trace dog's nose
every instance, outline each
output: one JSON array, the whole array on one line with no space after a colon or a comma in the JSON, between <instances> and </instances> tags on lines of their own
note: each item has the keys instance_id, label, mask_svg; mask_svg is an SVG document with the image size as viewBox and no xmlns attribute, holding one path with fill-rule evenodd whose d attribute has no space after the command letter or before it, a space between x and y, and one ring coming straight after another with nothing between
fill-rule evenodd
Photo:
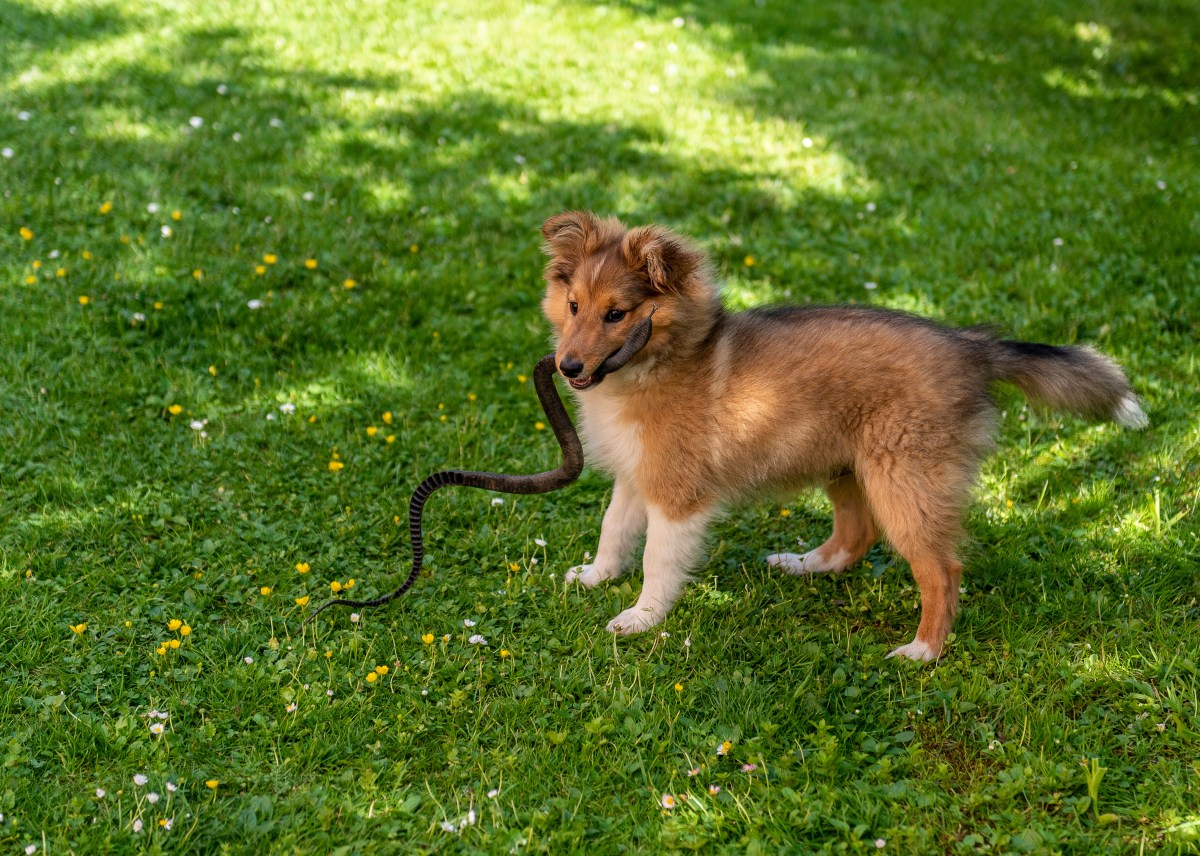
<instances>
[{"instance_id":1,"label":"dog's nose","mask_svg":"<svg viewBox=\"0 0 1200 856\"><path fill-rule=\"evenodd\" d=\"M567 378L575 378L579 376L583 369L583 362L575 357L568 356L561 359L559 363L559 370L562 375Z\"/></svg>"}]
</instances>

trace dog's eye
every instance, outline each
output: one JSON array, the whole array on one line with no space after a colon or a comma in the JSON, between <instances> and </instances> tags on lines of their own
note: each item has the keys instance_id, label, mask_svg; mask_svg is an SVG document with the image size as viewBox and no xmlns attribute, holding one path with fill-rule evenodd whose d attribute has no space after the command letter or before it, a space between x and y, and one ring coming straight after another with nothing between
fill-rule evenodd
<instances>
[{"instance_id":1,"label":"dog's eye","mask_svg":"<svg viewBox=\"0 0 1200 856\"><path fill-rule=\"evenodd\" d=\"M614 323L623 319L626 314L626 310L614 309L610 309L606 314L604 318L606 322Z\"/></svg>"},{"instance_id":2,"label":"dog's eye","mask_svg":"<svg viewBox=\"0 0 1200 856\"><path fill-rule=\"evenodd\" d=\"M568 305L569 305L569 309L572 316L576 315L578 311L578 304L574 301L570 301Z\"/></svg>"}]
</instances>

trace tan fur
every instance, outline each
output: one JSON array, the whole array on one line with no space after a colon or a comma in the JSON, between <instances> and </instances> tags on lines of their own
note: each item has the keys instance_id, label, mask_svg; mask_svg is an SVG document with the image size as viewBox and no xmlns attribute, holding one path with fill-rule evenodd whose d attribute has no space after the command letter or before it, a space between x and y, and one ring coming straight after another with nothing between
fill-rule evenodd
<instances>
[{"instance_id":1,"label":"tan fur","mask_svg":"<svg viewBox=\"0 0 1200 856\"><path fill-rule=\"evenodd\" d=\"M964 507L980 461L991 447L995 410L988 391L994 380L1012 380L1049 404L1088 413L1144 418L1118 366L1092 351L999 341L978 330L958 331L900 313L854 307L815 307L731 314L722 308L707 261L688 241L656 225L628 230L614 219L600 220L585 212L568 212L546 221L547 288L542 307L555 332L557 359L582 362L585 381L624 341L634 325L655 309L650 343L626 367L577 394L583 438L591 461L617 478L626 504L640 513L622 511L609 542L624 545L622 557L606 556L604 535L594 571L574 574L588 585L626 570L634 520L654 538L679 539L673 552L647 545L646 588L659 594L617 617L609 628L624 632L651 626L668 611L691 567L667 567L694 555L703 524L724 505L764 493L788 495L808 486L824 486L834 506L833 535L807 557L783 557L778 563L797 572L844 569L861 559L882 533L909 562L922 595L922 616L915 641L892 652L921 660L939 656L957 607L961 564L955 555ZM604 320L611 309L627 310L621 321Z\"/></svg>"}]
</instances>

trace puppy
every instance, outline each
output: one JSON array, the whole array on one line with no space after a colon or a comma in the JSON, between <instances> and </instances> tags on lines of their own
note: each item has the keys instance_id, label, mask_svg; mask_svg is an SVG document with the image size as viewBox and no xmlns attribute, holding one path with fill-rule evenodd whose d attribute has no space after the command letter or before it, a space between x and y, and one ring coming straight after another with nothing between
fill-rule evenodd
<instances>
[{"instance_id":1,"label":"puppy","mask_svg":"<svg viewBox=\"0 0 1200 856\"><path fill-rule=\"evenodd\" d=\"M724 506L764 494L784 497L819 484L833 502L833 535L818 548L803 554L780 553L767 557L768 564L793 575L842 571L860 560L882 535L909 563L921 594L921 618L914 640L889 654L926 662L939 657L956 612L962 566L956 555L964 509L981 460L992 446L997 410L988 390L997 380L1015 384L1035 403L1140 429L1148 421L1119 366L1091 349L1001 340L979 329L951 329L921 318L877 308L816 306L771 308L732 313L723 308L709 262L689 241L658 225L628 229L615 219L600 220L588 212L566 212L544 222L546 292L541 306L555 333L557 367L574 391L588 460L616 479L593 562L571 569L566 578L590 587L626 572L644 535L644 586L635 604L609 621L608 630L627 635L658 625L675 602L702 553L707 526ZM632 327L654 311L650 341L625 367L608 376L596 369L622 346Z\"/></svg>"}]
</instances>

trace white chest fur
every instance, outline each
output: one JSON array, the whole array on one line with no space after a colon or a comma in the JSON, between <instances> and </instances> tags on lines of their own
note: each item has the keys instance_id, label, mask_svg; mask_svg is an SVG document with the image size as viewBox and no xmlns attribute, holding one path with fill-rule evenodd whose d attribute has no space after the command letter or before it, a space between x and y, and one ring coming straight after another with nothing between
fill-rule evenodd
<instances>
[{"instance_id":1,"label":"white chest fur","mask_svg":"<svg viewBox=\"0 0 1200 856\"><path fill-rule=\"evenodd\" d=\"M640 425L636 422L622 418L622 403L620 398L601 388L578 395L582 438L587 462L614 476L632 474L639 466L643 450Z\"/></svg>"}]
</instances>

